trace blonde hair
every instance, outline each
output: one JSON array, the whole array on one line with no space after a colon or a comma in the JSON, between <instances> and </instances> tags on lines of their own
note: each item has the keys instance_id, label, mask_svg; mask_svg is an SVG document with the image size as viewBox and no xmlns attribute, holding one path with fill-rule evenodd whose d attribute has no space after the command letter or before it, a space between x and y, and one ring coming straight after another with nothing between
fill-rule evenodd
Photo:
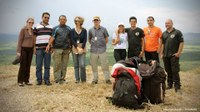
<instances>
[{"instance_id":1,"label":"blonde hair","mask_svg":"<svg viewBox=\"0 0 200 112\"><path fill-rule=\"evenodd\" d=\"M28 22L29 20L33 20L34 23L34 18L30 17L26 20L26 26L25 24L24 28L27 28Z\"/></svg>"},{"instance_id":2,"label":"blonde hair","mask_svg":"<svg viewBox=\"0 0 200 112\"><path fill-rule=\"evenodd\" d=\"M34 18L30 17L26 20L26 26L24 26L24 28L28 28L28 32L31 36L32 35L32 31L31 33L32 28L29 28L28 25L29 20L33 20L34 23Z\"/></svg>"},{"instance_id":3,"label":"blonde hair","mask_svg":"<svg viewBox=\"0 0 200 112\"><path fill-rule=\"evenodd\" d=\"M29 20L33 20L34 22L34 18L30 17L26 20L26 22L27 24Z\"/></svg>"},{"instance_id":4,"label":"blonde hair","mask_svg":"<svg viewBox=\"0 0 200 112\"><path fill-rule=\"evenodd\" d=\"M84 18L80 16L76 16L74 19L74 23L76 24L76 19L79 19L81 27L83 25L84 19Z\"/></svg>"},{"instance_id":5,"label":"blonde hair","mask_svg":"<svg viewBox=\"0 0 200 112\"><path fill-rule=\"evenodd\" d=\"M124 34L125 32L125 28L124 26L122 33ZM119 28L118 26L118 33L120 33Z\"/></svg>"}]
</instances>

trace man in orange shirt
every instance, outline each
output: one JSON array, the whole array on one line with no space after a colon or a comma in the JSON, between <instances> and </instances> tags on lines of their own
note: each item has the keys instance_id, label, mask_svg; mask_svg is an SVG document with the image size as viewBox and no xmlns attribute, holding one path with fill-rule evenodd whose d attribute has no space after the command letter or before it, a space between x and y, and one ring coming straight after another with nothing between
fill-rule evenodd
<instances>
[{"instance_id":1,"label":"man in orange shirt","mask_svg":"<svg viewBox=\"0 0 200 112\"><path fill-rule=\"evenodd\" d=\"M156 26L154 26L154 21L155 23L154 17L150 16L147 19L148 26L143 29L145 34L145 55L146 61L151 60L155 60L159 62L159 56L161 45L161 40L162 32L160 28Z\"/></svg>"}]
</instances>

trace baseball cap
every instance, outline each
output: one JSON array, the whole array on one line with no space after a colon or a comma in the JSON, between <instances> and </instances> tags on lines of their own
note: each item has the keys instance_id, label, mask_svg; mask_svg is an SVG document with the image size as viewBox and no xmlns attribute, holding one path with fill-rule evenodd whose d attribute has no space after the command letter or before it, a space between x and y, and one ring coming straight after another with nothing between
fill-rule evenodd
<instances>
[{"instance_id":1,"label":"baseball cap","mask_svg":"<svg viewBox=\"0 0 200 112\"><path fill-rule=\"evenodd\" d=\"M118 25L118 26L122 25L125 26L123 22L119 22Z\"/></svg>"},{"instance_id":2,"label":"baseball cap","mask_svg":"<svg viewBox=\"0 0 200 112\"><path fill-rule=\"evenodd\" d=\"M97 20L95 19L100 20L100 17L99 16L95 16L94 15L93 20Z\"/></svg>"}]
</instances>

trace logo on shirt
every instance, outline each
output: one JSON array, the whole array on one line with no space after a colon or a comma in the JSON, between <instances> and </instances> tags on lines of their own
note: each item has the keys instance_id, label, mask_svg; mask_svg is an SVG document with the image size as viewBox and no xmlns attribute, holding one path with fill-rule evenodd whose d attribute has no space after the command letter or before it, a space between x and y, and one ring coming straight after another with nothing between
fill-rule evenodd
<instances>
[{"instance_id":1,"label":"logo on shirt","mask_svg":"<svg viewBox=\"0 0 200 112\"><path fill-rule=\"evenodd\" d=\"M138 36L139 36L139 32L136 32L135 35Z\"/></svg>"},{"instance_id":2,"label":"logo on shirt","mask_svg":"<svg viewBox=\"0 0 200 112\"><path fill-rule=\"evenodd\" d=\"M122 39L121 37L120 40L118 44L119 45L123 43L124 41L123 37Z\"/></svg>"},{"instance_id":3,"label":"logo on shirt","mask_svg":"<svg viewBox=\"0 0 200 112\"><path fill-rule=\"evenodd\" d=\"M175 36L175 34L173 34L169 37L173 39Z\"/></svg>"}]
</instances>

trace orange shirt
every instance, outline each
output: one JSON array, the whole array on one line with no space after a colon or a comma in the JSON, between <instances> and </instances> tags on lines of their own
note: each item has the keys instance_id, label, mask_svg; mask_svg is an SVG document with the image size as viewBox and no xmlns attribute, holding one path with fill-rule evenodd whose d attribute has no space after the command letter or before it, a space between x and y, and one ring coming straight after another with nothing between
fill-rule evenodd
<instances>
[{"instance_id":1,"label":"orange shirt","mask_svg":"<svg viewBox=\"0 0 200 112\"><path fill-rule=\"evenodd\" d=\"M150 52L157 51L159 46L159 37L161 40L162 33L161 29L158 27L154 26L153 28L147 27L146 27L143 29L145 34L145 51Z\"/></svg>"}]
</instances>

